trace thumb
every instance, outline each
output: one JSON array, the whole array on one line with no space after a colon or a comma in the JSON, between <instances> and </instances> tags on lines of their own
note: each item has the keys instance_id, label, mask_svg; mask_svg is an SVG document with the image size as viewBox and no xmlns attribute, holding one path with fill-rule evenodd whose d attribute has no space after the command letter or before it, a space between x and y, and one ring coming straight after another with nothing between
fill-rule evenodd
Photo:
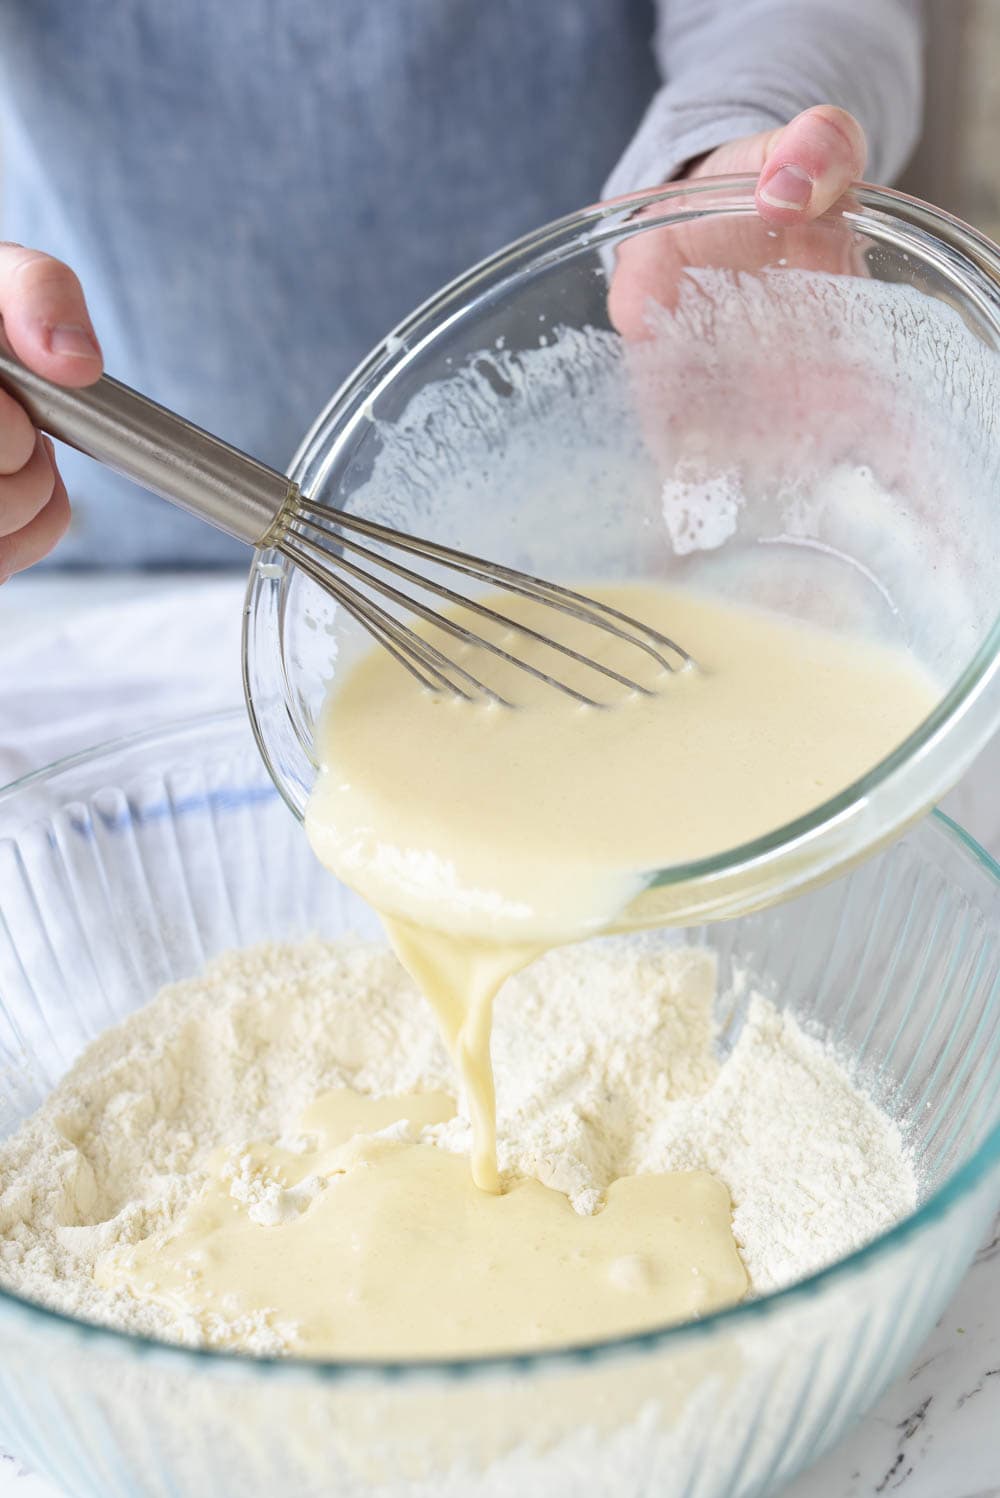
<instances>
[{"instance_id":1,"label":"thumb","mask_svg":"<svg viewBox=\"0 0 1000 1498\"><path fill-rule=\"evenodd\" d=\"M756 190L756 206L762 218L774 224L789 225L801 220L818 217L834 204L863 173L867 154L866 142L860 123L845 110L823 104L803 112L770 138Z\"/></svg>"},{"instance_id":2,"label":"thumb","mask_svg":"<svg viewBox=\"0 0 1000 1498\"><path fill-rule=\"evenodd\" d=\"M31 369L56 383L72 386L88 385L97 379L102 370L102 357L79 281L71 269L59 261L37 251L8 243L0 244L0 319L14 353Z\"/></svg>"}]
</instances>

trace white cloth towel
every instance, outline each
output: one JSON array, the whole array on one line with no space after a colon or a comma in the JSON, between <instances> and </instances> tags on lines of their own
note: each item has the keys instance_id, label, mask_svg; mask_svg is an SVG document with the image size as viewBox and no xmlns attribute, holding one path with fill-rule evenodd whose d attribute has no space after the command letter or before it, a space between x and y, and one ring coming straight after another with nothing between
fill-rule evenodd
<instances>
[{"instance_id":1,"label":"white cloth towel","mask_svg":"<svg viewBox=\"0 0 1000 1498\"><path fill-rule=\"evenodd\" d=\"M72 753L148 727L241 703L240 639L244 577L161 579L136 575L129 579L64 578L14 580L0 595L0 786Z\"/></svg>"}]
</instances>

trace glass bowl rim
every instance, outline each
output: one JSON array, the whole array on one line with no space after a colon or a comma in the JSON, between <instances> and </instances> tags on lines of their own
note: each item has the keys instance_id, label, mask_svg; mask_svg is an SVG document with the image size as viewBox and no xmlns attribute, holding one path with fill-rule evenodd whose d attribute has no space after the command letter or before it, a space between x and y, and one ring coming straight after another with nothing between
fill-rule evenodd
<instances>
[{"instance_id":1,"label":"glass bowl rim","mask_svg":"<svg viewBox=\"0 0 1000 1498\"><path fill-rule=\"evenodd\" d=\"M371 403L430 336L462 312L483 289L492 290L517 273L565 259L579 251L613 241L640 211L661 205L665 212L645 219L647 230L714 213L754 214L754 174L733 174L691 180L597 204L543 225L487 257L438 290L385 337L343 382L308 429L289 466L289 475L298 482L310 465L329 457L337 428L343 441L352 431L358 409ZM730 876L788 854L804 842L822 836L855 811L896 774L922 757L947 732L1000 670L1000 615L959 677L904 740L856 780L806 813L749 841L696 860L648 871L650 887L698 884ZM994 301L993 320L1000 343L1000 247L953 215L896 190L858 182L816 222L844 220L861 233L892 218L906 229L923 231L962 257L966 284L977 274L988 286ZM263 585L279 570L281 591L286 590L294 567L271 548L256 555L248 577L243 620L243 669L245 700L257 746L281 796L299 820L303 816L271 754L251 681L249 645L254 621L266 596ZM284 680L283 644L278 642L279 670ZM290 713L292 733L306 751ZM669 211L678 199L680 211ZM928 253L916 250L925 263Z\"/></svg>"},{"instance_id":2,"label":"glass bowl rim","mask_svg":"<svg viewBox=\"0 0 1000 1498\"><path fill-rule=\"evenodd\" d=\"M1000 1121L971 1155L915 1210L857 1250L784 1288L716 1311L699 1320L666 1325L638 1333L530 1352L418 1360L330 1360L254 1355L231 1350L177 1345L73 1317L0 1287L0 1313L125 1355L165 1361L169 1365L271 1377L316 1378L325 1383L434 1381L503 1374L554 1373L630 1355L644 1356L670 1346L697 1345L708 1338L756 1325L792 1306L815 1300L830 1285L838 1285L905 1244L967 1196L994 1167L1000 1167ZM0 787L0 812L21 793L72 769L96 765L110 755L148 746L166 747L175 740L245 724L244 709L234 708L193 716L109 740L61 758ZM1000 864L953 819L937 808L910 830L910 835L932 834L942 837L1000 888Z\"/></svg>"}]
</instances>

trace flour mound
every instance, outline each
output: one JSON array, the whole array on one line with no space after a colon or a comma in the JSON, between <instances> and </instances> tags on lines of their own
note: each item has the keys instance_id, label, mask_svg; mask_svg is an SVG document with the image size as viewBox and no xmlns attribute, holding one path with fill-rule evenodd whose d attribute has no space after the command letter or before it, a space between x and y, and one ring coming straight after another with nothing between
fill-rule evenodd
<instances>
[{"instance_id":1,"label":"flour mound","mask_svg":"<svg viewBox=\"0 0 1000 1498\"><path fill-rule=\"evenodd\" d=\"M913 1208L917 1185L897 1127L853 1087L839 1060L762 997L753 998L732 1052L719 1060L713 1014L716 969L709 953L610 940L552 952L506 986L497 1003L494 1043L501 1169L562 1189L582 1213L599 1209L606 1186L623 1173L702 1168L722 1178L733 1197L735 1234L756 1294L789 1283L856 1248ZM172 986L90 1046L39 1111L0 1147L0 1284L20 1294L81 1318L192 1345L205 1339L203 1329L168 1309L94 1283L97 1258L171 1226L204 1182L206 1157L221 1144L232 1150L235 1172L249 1139L285 1139L316 1095L341 1086L376 1095L455 1088L455 1078L429 1011L392 955L381 946L313 943L263 946L219 957L197 978ZM220 1324L212 1341L237 1336L247 1351L276 1354L285 1348L288 1332L262 1312ZM454 1152L468 1149L469 1125L462 1115L424 1130L422 1138ZM281 1210L249 1176L244 1185L265 1215Z\"/></svg>"}]
</instances>

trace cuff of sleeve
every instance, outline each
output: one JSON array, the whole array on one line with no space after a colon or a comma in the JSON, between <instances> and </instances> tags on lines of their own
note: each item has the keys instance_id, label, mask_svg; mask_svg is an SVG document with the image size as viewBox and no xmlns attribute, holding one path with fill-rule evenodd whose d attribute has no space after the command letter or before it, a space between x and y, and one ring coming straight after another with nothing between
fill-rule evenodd
<instances>
[{"instance_id":1,"label":"cuff of sleeve","mask_svg":"<svg viewBox=\"0 0 1000 1498\"><path fill-rule=\"evenodd\" d=\"M686 163L732 140L777 128L784 121L765 110L752 108L726 112L704 105L673 106L665 90L654 98L633 139L604 185L601 198L607 199L663 185L671 180Z\"/></svg>"}]
</instances>

